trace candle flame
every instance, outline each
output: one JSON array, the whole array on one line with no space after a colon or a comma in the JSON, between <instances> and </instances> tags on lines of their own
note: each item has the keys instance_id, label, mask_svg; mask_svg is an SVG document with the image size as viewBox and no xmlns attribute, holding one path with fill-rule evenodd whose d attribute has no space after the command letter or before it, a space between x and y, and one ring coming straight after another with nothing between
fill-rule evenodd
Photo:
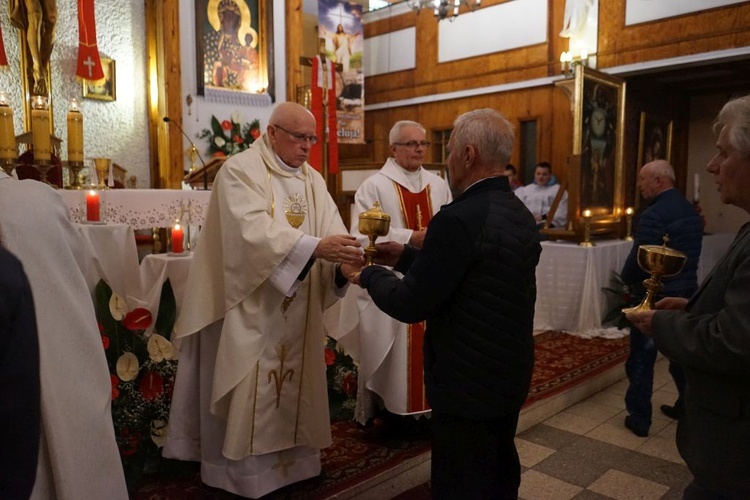
<instances>
[{"instance_id":1,"label":"candle flame","mask_svg":"<svg viewBox=\"0 0 750 500\"><path fill-rule=\"evenodd\" d=\"M632 207L628 207L626 210L626 214L628 215L632 215L633 213L633 209Z\"/></svg>"},{"instance_id":2,"label":"candle flame","mask_svg":"<svg viewBox=\"0 0 750 500\"><path fill-rule=\"evenodd\" d=\"M584 209L583 216L586 218L590 218L592 214L590 210L586 209L585 211Z\"/></svg>"}]
</instances>

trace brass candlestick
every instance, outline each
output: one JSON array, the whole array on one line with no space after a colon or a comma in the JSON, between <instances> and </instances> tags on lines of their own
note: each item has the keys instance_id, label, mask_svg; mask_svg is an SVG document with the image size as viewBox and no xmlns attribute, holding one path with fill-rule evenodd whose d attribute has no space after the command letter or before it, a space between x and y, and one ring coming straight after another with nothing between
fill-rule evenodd
<instances>
[{"instance_id":1,"label":"brass candlestick","mask_svg":"<svg viewBox=\"0 0 750 500\"><path fill-rule=\"evenodd\" d=\"M85 167L84 162L74 161L67 161L62 164L69 170L69 185L65 187L65 189L74 190L80 190L84 188L80 181L80 173Z\"/></svg>"},{"instance_id":2,"label":"brass candlestick","mask_svg":"<svg viewBox=\"0 0 750 500\"><path fill-rule=\"evenodd\" d=\"M579 242L578 246L587 247L592 247L596 245L591 239L591 226L590 228L592 212L588 209L583 212L584 231L583 236L583 241Z\"/></svg>"},{"instance_id":3,"label":"brass candlestick","mask_svg":"<svg viewBox=\"0 0 750 500\"><path fill-rule=\"evenodd\" d=\"M634 239L632 235L632 225L633 209L629 207L626 210L626 232L625 241L633 241Z\"/></svg>"},{"instance_id":4,"label":"brass candlestick","mask_svg":"<svg viewBox=\"0 0 750 500\"><path fill-rule=\"evenodd\" d=\"M666 247L667 236L665 236L663 245L642 245L638 247L637 259L638 265L651 276L642 282L647 290L646 295L641 303L634 307L623 309L623 313L627 314L631 312L646 311L654 309L654 299L656 295L663 286L661 282L660 278L673 276L680 273L687 259L687 255L676 250Z\"/></svg>"},{"instance_id":5,"label":"brass candlestick","mask_svg":"<svg viewBox=\"0 0 750 500\"><path fill-rule=\"evenodd\" d=\"M366 266L370 266L373 262L373 258L376 253L375 242L378 237L388 235L390 224L390 216L382 211L379 201L375 201L373 207L359 215L359 223L358 228L360 233L369 237L370 243L368 247L364 249L366 256Z\"/></svg>"}]
</instances>

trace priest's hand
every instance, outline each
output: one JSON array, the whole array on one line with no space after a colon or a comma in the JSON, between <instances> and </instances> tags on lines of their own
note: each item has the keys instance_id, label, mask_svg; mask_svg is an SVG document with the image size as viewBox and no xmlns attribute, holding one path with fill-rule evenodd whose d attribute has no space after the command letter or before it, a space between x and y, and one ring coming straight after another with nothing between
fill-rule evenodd
<instances>
[{"instance_id":1,"label":"priest's hand","mask_svg":"<svg viewBox=\"0 0 750 500\"><path fill-rule=\"evenodd\" d=\"M354 236L343 234L341 235L332 235L321 239L313 253L313 258L321 258L330 262L338 262L344 264L358 265L363 261L361 246Z\"/></svg>"},{"instance_id":2,"label":"priest's hand","mask_svg":"<svg viewBox=\"0 0 750 500\"><path fill-rule=\"evenodd\" d=\"M426 233L426 229L424 230L417 230L413 231L408 243L416 248L420 249L422 248Z\"/></svg>"},{"instance_id":3,"label":"priest's hand","mask_svg":"<svg viewBox=\"0 0 750 500\"><path fill-rule=\"evenodd\" d=\"M375 247L377 252L373 258L373 262L380 265L395 266L404 250L404 245L393 241L376 244Z\"/></svg>"},{"instance_id":4,"label":"priest's hand","mask_svg":"<svg viewBox=\"0 0 750 500\"><path fill-rule=\"evenodd\" d=\"M656 311L654 310L646 310L648 311L632 312L625 315L626 319L632 323L638 330L647 335L651 335L653 330L652 325L653 316Z\"/></svg>"}]
</instances>

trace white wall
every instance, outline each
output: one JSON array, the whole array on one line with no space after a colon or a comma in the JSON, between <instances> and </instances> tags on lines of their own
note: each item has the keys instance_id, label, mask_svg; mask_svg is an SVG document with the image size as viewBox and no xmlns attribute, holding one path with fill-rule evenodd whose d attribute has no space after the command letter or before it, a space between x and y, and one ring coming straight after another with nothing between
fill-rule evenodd
<instances>
[{"instance_id":1,"label":"white wall","mask_svg":"<svg viewBox=\"0 0 750 500\"><path fill-rule=\"evenodd\" d=\"M732 205L725 205L721 201L711 174L706 171L706 166L716 152L715 143L715 137L712 131L712 124L722 106L732 96L725 94L694 97L691 101L688 155L688 180L687 191L688 197L692 197L694 173L699 173L700 201L707 223L706 231L710 233L735 232L750 218L746 212Z\"/></svg>"},{"instance_id":2,"label":"white wall","mask_svg":"<svg viewBox=\"0 0 750 500\"><path fill-rule=\"evenodd\" d=\"M95 2L95 13L98 46L101 56L116 60L116 101L108 102L82 99L82 112L84 119L84 149L86 158L108 157L128 170L128 175L137 175L138 187L149 187L149 150L142 145L148 144L146 94L145 6L143 2ZM51 100L54 134L62 140L62 160L67 158L67 134L66 115L69 99L73 97L81 98L82 88L75 76L78 50L77 0L57 0L58 12L55 43L51 59ZM7 1L0 12L6 51L9 62L8 68L0 72L0 89L9 93L13 110L16 135L23 133L23 111L21 86L18 30L11 26L8 16Z\"/></svg>"}]
</instances>

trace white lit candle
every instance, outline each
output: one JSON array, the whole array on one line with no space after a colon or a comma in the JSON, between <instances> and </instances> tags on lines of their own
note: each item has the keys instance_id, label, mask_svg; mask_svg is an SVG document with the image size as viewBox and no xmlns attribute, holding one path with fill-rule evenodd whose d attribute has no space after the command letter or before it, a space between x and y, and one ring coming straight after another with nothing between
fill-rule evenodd
<instances>
[{"instance_id":1,"label":"white lit candle","mask_svg":"<svg viewBox=\"0 0 750 500\"><path fill-rule=\"evenodd\" d=\"M50 134L51 136L50 121L47 99L41 96L32 96L31 122L34 158L35 162L50 161L51 157L51 149Z\"/></svg>"},{"instance_id":2,"label":"white lit candle","mask_svg":"<svg viewBox=\"0 0 750 500\"><path fill-rule=\"evenodd\" d=\"M79 108L79 103L77 99L71 99L67 119L68 162L83 162L84 158L83 143L83 118Z\"/></svg>"}]
</instances>

